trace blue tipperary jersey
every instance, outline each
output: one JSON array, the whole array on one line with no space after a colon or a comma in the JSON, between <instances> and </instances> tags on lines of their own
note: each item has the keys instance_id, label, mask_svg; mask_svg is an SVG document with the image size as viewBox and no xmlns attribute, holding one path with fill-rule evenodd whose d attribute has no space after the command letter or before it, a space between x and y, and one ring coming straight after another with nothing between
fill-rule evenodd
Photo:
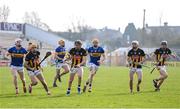
<instances>
[{"instance_id":1,"label":"blue tipperary jersey","mask_svg":"<svg viewBox=\"0 0 180 109\"><path fill-rule=\"evenodd\" d=\"M101 56L104 52L104 49L101 47L96 47L98 48L92 47L91 46L88 50L88 52L90 56L90 63L92 63L98 66L99 66L98 60L99 61Z\"/></svg>"},{"instance_id":2,"label":"blue tipperary jersey","mask_svg":"<svg viewBox=\"0 0 180 109\"><path fill-rule=\"evenodd\" d=\"M16 47L13 47L9 49L8 52L11 53L11 65L16 66L22 67L23 66L23 62L24 56L27 52L25 48L21 47L20 49L16 49Z\"/></svg>"},{"instance_id":3,"label":"blue tipperary jersey","mask_svg":"<svg viewBox=\"0 0 180 109\"><path fill-rule=\"evenodd\" d=\"M62 47L60 46L56 48L55 52L56 52L58 57L62 59L59 60L58 58L57 62L63 63L63 60L66 54L66 50L65 47Z\"/></svg>"}]
</instances>

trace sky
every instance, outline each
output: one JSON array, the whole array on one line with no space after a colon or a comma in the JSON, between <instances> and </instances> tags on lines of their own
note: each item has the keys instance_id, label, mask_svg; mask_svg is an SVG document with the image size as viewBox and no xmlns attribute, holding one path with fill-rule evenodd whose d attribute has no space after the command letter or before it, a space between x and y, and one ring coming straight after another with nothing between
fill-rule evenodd
<instances>
[{"instance_id":1,"label":"sky","mask_svg":"<svg viewBox=\"0 0 180 109\"><path fill-rule=\"evenodd\" d=\"M142 28L143 23L143 9L146 9L146 24L153 26L160 26L160 17L163 26L163 22L168 22L168 25L180 25L180 15L178 12L180 11L179 0L0 0L0 6L7 5L10 9L10 15L8 21L9 22L19 23L23 23L23 19L25 12L30 12L34 11L37 12L42 21L49 25L52 30L57 31L66 31L70 27L72 22L77 22L77 18L78 19L85 24L86 24L95 28L102 28L106 26L112 29L116 29L121 28L121 32L124 32L125 27L130 23L133 22L137 28Z\"/></svg>"}]
</instances>

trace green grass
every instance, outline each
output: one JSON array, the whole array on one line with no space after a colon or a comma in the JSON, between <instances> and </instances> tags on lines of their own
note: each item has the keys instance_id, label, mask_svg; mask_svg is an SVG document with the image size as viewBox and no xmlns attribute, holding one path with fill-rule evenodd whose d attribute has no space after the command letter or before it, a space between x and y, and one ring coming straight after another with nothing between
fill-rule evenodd
<instances>
[{"instance_id":1,"label":"green grass","mask_svg":"<svg viewBox=\"0 0 180 109\"><path fill-rule=\"evenodd\" d=\"M160 92L155 92L152 83L152 79L158 76L158 72L156 70L151 76L149 73L149 69L143 69L144 73L143 81L141 87L142 91L139 93L129 94L128 79L129 81L128 74L128 68L122 67L101 67L98 72L94 80L93 85L93 93L85 93L81 95L78 95L76 90L77 84L77 77L73 84L72 93L69 97L65 95L68 83L69 73L62 78L62 82L58 88L51 88L52 84L53 78L55 74L55 70L54 67L49 67L44 69L44 75L49 87L52 94L51 96L47 96L45 92L40 83L34 87L32 95L28 94L23 94L21 89L19 96L15 96L14 87L12 84L12 77L9 68L5 67L1 67L0 70L0 108L49 108L47 107L56 108L75 107L79 108L81 107L85 108L86 107L90 108L94 107L98 108L107 107L115 108L118 107L122 107L126 108L131 107L137 108L135 107L144 108L148 107L159 108L180 108L180 68L176 67L169 67L168 70L169 74L169 78L165 82L162 87ZM83 80L83 84L88 75L88 71L85 67L84 77ZM26 79L28 84L30 83L26 72ZM22 90L22 85L19 80L19 86Z\"/></svg>"}]
</instances>

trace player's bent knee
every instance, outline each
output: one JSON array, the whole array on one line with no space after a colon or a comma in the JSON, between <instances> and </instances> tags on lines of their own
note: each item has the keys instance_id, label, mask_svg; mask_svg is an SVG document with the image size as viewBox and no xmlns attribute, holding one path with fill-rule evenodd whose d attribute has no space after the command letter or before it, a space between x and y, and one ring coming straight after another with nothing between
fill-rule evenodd
<instances>
[{"instance_id":1,"label":"player's bent knee","mask_svg":"<svg viewBox=\"0 0 180 109\"><path fill-rule=\"evenodd\" d=\"M140 79L138 79L138 83L141 83L143 81Z\"/></svg>"},{"instance_id":2,"label":"player's bent knee","mask_svg":"<svg viewBox=\"0 0 180 109\"><path fill-rule=\"evenodd\" d=\"M168 78L168 75L166 73L164 76L164 79Z\"/></svg>"},{"instance_id":3,"label":"player's bent knee","mask_svg":"<svg viewBox=\"0 0 180 109\"><path fill-rule=\"evenodd\" d=\"M72 84L73 80L74 79L68 81L70 82L68 83Z\"/></svg>"},{"instance_id":4,"label":"player's bent knee","mask_svg":"<svg viewBox=\"0 0 180 109\"><path fill-rule=\"evenodd\" d=\"M38 84L37 80L36 82L32 82L32 85L37 85Z\"/></svg>"},{"instance_id":5,"label":"player's bent knee","mask_svg":"<svg viewBox=\"0 0 180 109\"><path fill-rule=\"evenodd\" d=\"M79 76L78 79L82 79L82 76Z\"/></svg>"},{"instance_id":6,"label":"player's bent knee","mask_svg":"<svg viewBox=\"0 0 180 109\"><path fill-rule=\"evenodd\" d=\"M70 70L68 69L63 72L67 73L71 71Z\"/></svg>"},{"instance_id":7,"label":"player's bent knee","mask_svg":"<svg viewBox=\"0 0 180 109\"><path fill-rule=\"evenodd\" d=\"M14 80L17 80L17 76L14 76Z\"/></svg>"},{"instance_id":8,"label":"player's bent knee","mask_svg":"<svg viewBox=\"0 0 180 109\"><path fill-rule=\"evenodd\" d=\"M21 82L26 82L25 78L21 80L23 81Z\"/></svg>"}]
</instances>

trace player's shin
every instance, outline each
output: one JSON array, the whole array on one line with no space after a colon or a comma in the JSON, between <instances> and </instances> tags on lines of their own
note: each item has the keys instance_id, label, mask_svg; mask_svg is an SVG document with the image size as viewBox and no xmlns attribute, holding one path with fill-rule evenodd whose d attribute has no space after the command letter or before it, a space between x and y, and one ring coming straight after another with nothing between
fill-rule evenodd
<instances>
[{"instance_id":1,"label":"player's shin","mask_svg":"<svg viewBox=\"0 0 180 109\"><path fill-rule=\"evenodd\" d=\"M26 93L26 83L25 78L23 73L21 73L20 76L21 82L22 80L23 88L23 92Z\"/></svg>"},{"instance_id":2,"label":"player's shin","mask_svg":"<svg viewBox=\"0 0 180 109\"><path fill-rule=\"evenodd\" d=\"M131 94L133 91L133 80L131 80L129 82L130 90Z\"/></svg>"},{"instance_id":3,"label":"player's shin","mask_svg":"<svg viewBox=\"0 0 180 109\"><path fill-rule=\"evenodd\" d=\"M73 80L69 80L68 87L66 94L66 95L70 95L71 89L72 84Z\"/></svg>"},{"instance_id":4,"label":"player's shin","mask_svg":"<svg viewBox=\"0 0 180 109\"><path fill-rule=\"evenodd\" d=\"M94 72L92 75L91 73L89 84L89 92L91 92L92 86L93 78L95 74Z\"/></svg>"},{"instance_id":5,"label":"player's shin","mask_svg":"<svg viewBox=\"0 0 180 109\"><path fill-rule=\"evenodd\" d=\"M159 89L160 87L164 81L164 79L162 80L160 80L157 86Z\"/></svg>"},{"instance_id":6,"label":"player's shin","mask_svg":"<svg viewBox=\"0 0 180 109\"><path fill-rule=\"evenodd\" d=\"M70 95L72 83L74 79L75 74L71 73L70 76L69 80L68 87L66 94L66 95Z\"/></svg>"},{"instance_id":7,"label":"player's shin","mask_svg":"<svg viewBox=\"0 0 180 109\"><path fill-rule=\"evenodd\" d=\"M57 75L54 77L53 87L57 87L57 86L56 82L59 76L59 74L55 74Z\"/></svg>"},{"instance_id":8,"label":"player's shin","mask_svg":"<svg viewBox=\"0 0 180 109\"><path fill-rule=\"evenodd\" d=\"M78 77L78 85L77 89L79 94L81 93L81 85L82 77Z\"/></svg>"},{"instance_id":9,"label":"player's shin","mask_svg":"<svg viewBox=\"0 0 180 109\"><path fill-rule=\"evenodd\" d=\"M42 84L46 92L49 93L49 90L46 82L45 81L41 81Z\"/></svg>"},{"instance_id":10,"label":"player's shin","mask_svg":"<svg viewBox=\"0 0 180 109\"><path fill-rule=\"evenodd\" d=\"M56 82L60 75L60 70L58 68L56 71L56 74L54 78L54 84L56 84Z\"/></svg>"},{"instance_id":11,"label":"player's shin","mask_svg":"<svg viewBox=\"0 0 180 109\"><path fill-rule=\"evenodd\" d=\"M17 76L14 76L13 79L13 83L15 87L16 93L17 95L19 93L17 80Z\"/></svg>"},{"instance_id":12,"label":"player's shin","mask_svg":"<svg viewBox=\"0 0 180 109\"><path fill-rule=\"evenodd\" d=\"M137 83L138 87L141 83L143 81L140 79L138 79L138 85Z\"/></svg>"},{"instance_id":13,"label":"player's shin","mask_svg":"<svg viewBox=\"0 0 180 109\"><path fill-rule=\"evenodd\" d=\"M86 92L87 85L89 85L89 80L90 80L88 76L88 79L85 83L83 88L83 92Z\"/></svg>"},{"instance_id":14,"label":"player's shin","mask_svg":"<svg viewBox=\"0 0 180 109\"><path fill-rule=\"evenodd\" d=\"M138 93L140 90L140 85L142 80L140 79L138 79L137 90Z\"/></svg>"},{"instance_id":15,"label":"player's shin","mask_svg":"<svg viewBox=\"0 0 180 109\"><path fill-rule=\"evenodd\" d=\"M23 92L26 93L27 92L26 88L26 84L25 79L22 80L23 86Z\"/></svg>"}]
</instances>

